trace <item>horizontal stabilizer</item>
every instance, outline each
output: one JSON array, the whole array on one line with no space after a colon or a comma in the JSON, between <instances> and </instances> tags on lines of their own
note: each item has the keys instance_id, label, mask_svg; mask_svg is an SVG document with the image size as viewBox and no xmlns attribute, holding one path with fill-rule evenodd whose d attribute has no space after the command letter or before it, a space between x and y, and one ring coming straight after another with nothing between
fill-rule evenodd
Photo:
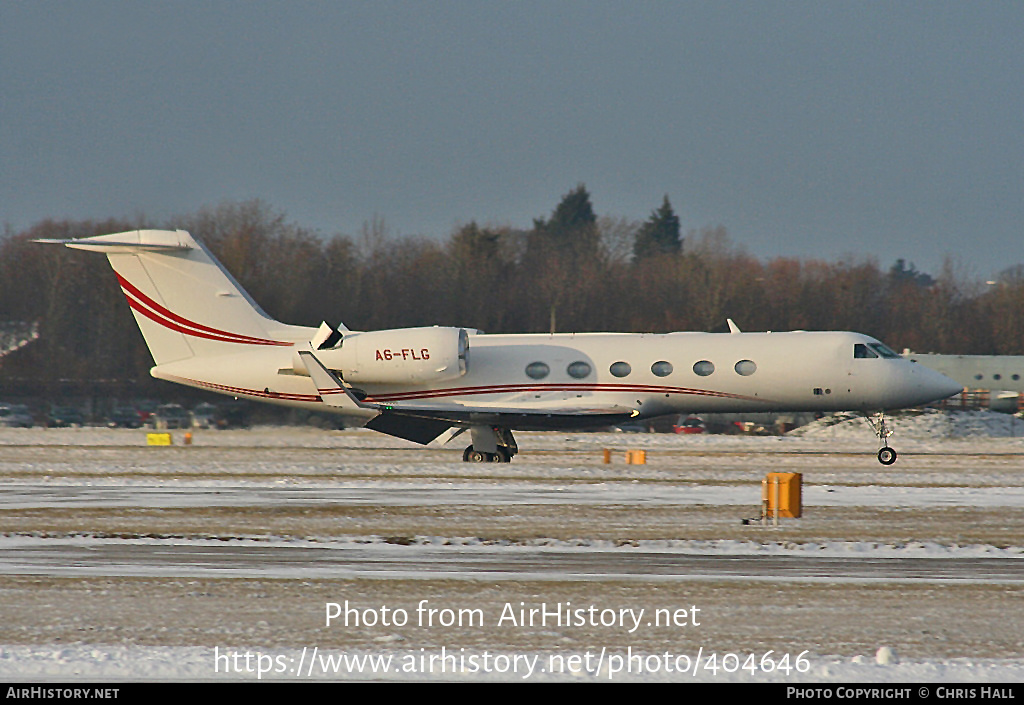
<instances>
[{"instance_id":1,"label":"horizontal stabilizer","mask_svg":"<svg viewBox=\"0 0 1024 705\"><path fill-rule=\"evenodd\" d=\"M107 254L142 252L163 252L186 251L193 249L186 234L182 231L139 230L128 232L77 239L38 239L33 242L48 244L62 244L70 248L99 252Z\"/></svg>"}]
</instances>

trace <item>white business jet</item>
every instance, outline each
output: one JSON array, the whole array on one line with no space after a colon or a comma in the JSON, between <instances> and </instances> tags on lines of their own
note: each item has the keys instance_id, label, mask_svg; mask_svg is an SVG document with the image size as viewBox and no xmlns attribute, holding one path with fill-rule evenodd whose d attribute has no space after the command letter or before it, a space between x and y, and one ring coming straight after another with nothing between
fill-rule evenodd
<instances>
[{"instance_id":1,"label":"white business jet","mask_svg":"<svg viewBox=\"0 0 1024 705\"><path fill-rule=\"evenodd\" d=\"M233 396L361 418L368 428L425 445L447 433L448 440L469 429L472 443L464 450L464 461L507 462L519 451L511 431L597 427L667 414L705 412L852 411L878 415L879 461L888 465L897 459L881 412L927 403L962 391L959 385L944 375L902 358L877 340L852 332L795 332L743 333L729 320L731 333L680 332L664 334L588 333L486 335L475 329L428 327L360 332L322 324L319 329L283 324L266 315L205 247L185 231L141 230L73 240L40 240L107 254L155 362L150 374L157 378Z\"/></svg>"}]
</instances>

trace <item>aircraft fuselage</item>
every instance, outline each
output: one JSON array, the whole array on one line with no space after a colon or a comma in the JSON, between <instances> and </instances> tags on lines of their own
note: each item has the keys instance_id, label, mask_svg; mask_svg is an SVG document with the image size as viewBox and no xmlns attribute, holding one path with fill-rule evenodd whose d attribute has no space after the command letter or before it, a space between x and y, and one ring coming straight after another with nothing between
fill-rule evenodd
<instances>
[{"instance_id":1,"label":"aircraft fuselage","mask_svg":"<svg viewBox=\"0 0 1024 705\"><path fill-rule=\"evenodd\" d=\"M354 384L371 402L400 404L407 409L418 405L483 408L531 406L535 409L616 405L635 410L641 418L673 413L854 410L877 411L917 405L956 391L943 376L903 358L855 358L854 346L878 345L878 341L855 332L795 332L763 333L695 333L643 334L609 333L493 335L470 334L466 374L452 381L396 384ZM235 396L307 408L324 408L310 378L293 372L291 349L240 346L248 351L161 365L153 368L153 376ZM407 349L406 358L413 364L424 351ZM385 351L400 359L402 348ZM304 329L305 341L316 329Z\"/></svg>"}]
</instances>

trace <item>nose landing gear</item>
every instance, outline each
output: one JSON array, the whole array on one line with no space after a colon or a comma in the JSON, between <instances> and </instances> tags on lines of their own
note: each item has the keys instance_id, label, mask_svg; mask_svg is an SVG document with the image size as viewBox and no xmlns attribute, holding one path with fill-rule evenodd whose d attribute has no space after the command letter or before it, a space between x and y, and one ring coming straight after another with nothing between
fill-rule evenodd
<instances>
[{"instance_id":1,"label":"nose landing gear","mask_svg":"<svg viewBox=\"0 0 1024 705\"><path fill-rule=\"evenodd\" d=\"M889 466L896 462L898 455L895 449L889 447L887 441L888 437L892 435L892 430L888 428L883 413L879 412L877 424L866 412L865 417L871 425L876 435L882 444L882 448L878 451L877 456L879 462L884 465Z\"/></svg>"}]
</instances>

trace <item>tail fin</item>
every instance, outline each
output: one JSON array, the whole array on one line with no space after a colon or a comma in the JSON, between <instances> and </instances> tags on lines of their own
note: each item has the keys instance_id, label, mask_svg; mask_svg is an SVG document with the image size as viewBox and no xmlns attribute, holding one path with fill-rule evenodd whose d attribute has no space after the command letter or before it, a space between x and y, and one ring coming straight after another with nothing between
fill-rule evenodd
<instances>
[{"instance_id":1,"label":"tail fin","mask_svg":"<svg viewBox=\"0 0 1024 705\"><path fill-rule=\"evenodd\" d=\"M114 270L156 364L161 365L185 359L237 352L243 350L238 346L289 346L301 336L297 327L284 325L269 317L251 298L205 247L185 231L139 230L74 240L43 240L39 241L64 244L70 248L104 252Z\"/></svg>"}]
</instances>

